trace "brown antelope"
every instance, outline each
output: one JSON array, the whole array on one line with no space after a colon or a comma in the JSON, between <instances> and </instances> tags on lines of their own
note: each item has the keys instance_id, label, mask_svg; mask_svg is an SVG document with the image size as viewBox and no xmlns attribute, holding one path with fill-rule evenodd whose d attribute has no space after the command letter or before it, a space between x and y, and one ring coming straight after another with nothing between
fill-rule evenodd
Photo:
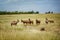
<instances>
[{"instance_id":1,"label":"brown antelope","mask_svg":"<svg viewBox=\"0 0 60 40\"><path fill-rule=\"evenodd\" d=\"M30 22L27 20L22 20L20 21L24 23L22 24L26 24Z\"/></svg>"},{"instance_id":2,"label":"brown antelope","mask_svg":"<svg viewBox=\"0 0 60 40\"><path fill-rule=\"evenodd\" d=\"M52 20L47 20L49 21L47 22L54 23L54 21Z\"/></svg>"},{"instance_id":3,"label":"brown antelope","mask_svg":"<svg viewBox=\"0 0 60 40\"><path fill-rule=\"evenodd\" d=\"M47 17L45 23L48 24L48 22L53 23L55 22L52 20L48 20Z\"/></svg>"},{"instance_id":4,"label":"brown antelope","mask_svg":"<svg viewBox=\"0 0 60 40\"><path fill-rule=\"evenodd\" d=\"M30 20L22 20L20 21L24 23L22 24L33 24L33 21L29 19Z\"/></svg>"},{"instance_id":5,"label":"brown antelope","mask_svg":"<svg viewBox=\"0 0 60 40\"><path fill-rule=\"evenodd\" d=\"M45 20L45 23L48 24L48 20Z\"/></svg>"},{"instance_id":6,"label":"brown antelope","mask_svg":"<svg viewBox=\"0 0 60 40\"><path fill-rule=\"evenodd\" d=\"M41 28L40 31L45 31L45 28Z\"/></svg>"},{"instance_id":7,"label":"brown antelope","mask_svg":"<svg viewBox=\"0 0 60 40\"><path fill-rule=\"evenodd\" d=\"M48 24L48 19L46 17L45 23Z\"/></svg>"},{"instance_id":8,"label":"brown antelope","mask_svg":"<svg viewBox=\"0 0 60 40\"><path fill-rule=\"evenodd\" d=\"M29 23L32 24L33 24L33 23L32 19L31 21L29 17Z\"/></svg>"},{"instance_id":9,"label":"brown antelope","mask_svg":"<svg viewBox=\"0 0 60 40\"><path fill-rule=\"evenodd\" d=\"M41 21L36 19L36 24L40 24L41 22Z\"/></svg>"},{"instance_id":10,"label":"brown antelope","mask_svg":"<svg viewBox=\"0 0 60 40\"><path fill-rule=\"evenodd\" d=\"M11 26L14 25L18 25L16 24L20 21L17 19L17 21L13 21L11 22Z\"/></svg>"}]
</instances>

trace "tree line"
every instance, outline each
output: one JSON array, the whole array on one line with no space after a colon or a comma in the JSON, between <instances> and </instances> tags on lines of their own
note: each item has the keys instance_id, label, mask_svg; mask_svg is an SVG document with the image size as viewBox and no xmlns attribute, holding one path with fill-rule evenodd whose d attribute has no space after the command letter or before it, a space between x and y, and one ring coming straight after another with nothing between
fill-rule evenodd
<instances>
[{"instance_id":1,"label":"tree line","mask_svg":"<svg viewBox=\"0 0 60 40\"><path fill-rule=\"evenodd\" d=\"M25 12L13 11L15 12L5 11L0 11L0 15L11 14L39 14L39 11L34 12L33 10L31 11ZM45 12L45 14L53 14L53 10L52 12L48 11L49 12Z\"/></svg>"},{"instance_id":2,"label":"tree line","mask_svg":"<svg viewBox=\"0 0 60 40\"><path fill-rule=\"evenodd\" d=\"M39 11L34 12L34 11L23 12L13 11L15 12L5 11L0 11L0 15L11 14L39 14Z\"/></svg>"},{"instance_id":3,"label":"tree line","mask_svg":"<svg viewBox=\"0 0 60 40\"><path fill-rule=\"evenodd\" d=\"M45 14L53 14L53 10L52 12L48 11L49 12L45 12Z\"/></svg>"}]
</instances>

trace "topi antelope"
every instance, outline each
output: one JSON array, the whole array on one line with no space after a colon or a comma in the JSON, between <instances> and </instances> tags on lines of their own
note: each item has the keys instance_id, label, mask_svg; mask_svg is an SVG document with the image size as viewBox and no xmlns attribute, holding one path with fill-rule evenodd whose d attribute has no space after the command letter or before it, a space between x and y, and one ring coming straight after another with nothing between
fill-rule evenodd
<instances>
[{"instance_id":1,"label":"topi antelope","mask_svg":"<svg viewBox=\"0 0 60 40\"><path fill-rule=\"evenodd\" d=\"M22 24L26 24L30 21L26 20L22 20L20 21L24 23Z\"/></svg>"},{"instance_id":2,"label":"topi antelope","mask_svg":"<svg viewBox=\"0 0 60 40\"><path fill-rule=\"evenodd\" d=\"M45 23L48 24L48 19L46 17Z\"/></svg>"},{"instance_id":3,"label":"topi antelope","mask_svg":"<svg viewBox=\"0 0 60 40\"><path fill-rule=\"evenodd\" d=\"M32 19L31 21L29 17L29 24L33 24L33 23Z\"/></svg>"},{"instance_id":4,"label":"topi antelope","mask_svg":"<svg viewBox=\"0 0 60 40\"><path fill-rule=\"evenodd\" d=\"M48 24L48 22L53 23L55 22L52 20L50 20L46 18L46 19L45 23Z\"/></svg>"},{"instance_id":5,"label":"topi antelope","mask_svg":"<svg viewBox=\"0 0 60 40\"><path fill-rule=\"evenodd\" d=\"M22 24L33 24L33 22L34 21L30 20L30 18L27 20L22 20L20 21L24 23Z\"/></svg>"},{"instance_id":6,"label":"topi antelope","mask_svg":"<svg viewBox=\"0 0 60 40\"><path fill-rule=\"evenodd\" d=\"M45 31L45 28L41 28L40 31Z\"/></svg>"},{"instance_id":7,"label":"topi antelope","mask_svg":"<svg viewBox=\"0 0 60 40\"><path fill-rule=\"evenodd\" d=\"M20 21L17 19L17 21L13 21L11 22L11 26L14 25L18 25L16 24Z\"/></svg>"},{"instance_id":8,"label":"topi antelope","mask_svg":"<svg viewBox=\"0 0 60 40\"><path fill-rule=\"evenodd\" d=\"M52 20L47 20L49 21L47 22L54 23L54 21Z\"/></svg>"},{"instance_id":9,"label":"topi antelope","mask_svg":"<svg viewBox=\"0 0 60 40\"><path fill-rule=\"evenodd\" d=\"M41 21L36 19L36 24L40 24L41 22Z\"/></svg>"}]
</instances>

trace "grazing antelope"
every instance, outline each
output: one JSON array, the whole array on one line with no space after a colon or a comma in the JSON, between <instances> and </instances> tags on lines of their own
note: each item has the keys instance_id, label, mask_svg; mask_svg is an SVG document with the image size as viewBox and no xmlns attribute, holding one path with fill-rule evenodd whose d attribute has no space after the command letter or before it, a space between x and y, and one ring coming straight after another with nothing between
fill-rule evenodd
<instances>
[{"instance_id":1,"label":"grazing antelope","mask_svg":"<svg viewBox=\"0 0 60 40\"><path fill-rule=\"evenodd\" d=\"M13 21L11 22L11 26L14 25L18 25L16 24L20 21L17 19L17 21Z\"/></svg>"},{"instance_id":2,"label":"grazing antelope","mask_svg":"<svg viewBox=\"0 0 60 40\"><path fill-rule=\"evenodd\" d=\"M48 20L47 17L45 23L48 24L48 22L53 23L55 22L52 20Z\"/></svg>"},{"instance_id":3,"label":"grazing antelope","mask_svg":"<svg viewBox=\"0 0 60 40\"><path fill-rule=\"evenodd\" d=\"M30 20L22 20L20 21L24 23L22 24L33 24L33 21L29 19Z\"/></svg>"},{"instance_id":4,"label":"grazing antelope","mask_svg":"<svg viewBox=\"0 0 60 40\"><path fill-rule=\"evenodd\" d=\"M27 20L22 20L20 21L24 23L22 24L26 24L30 22Z\"/></svg>"},{"instance_id":5,"label":"grazing antelope","mask_svg":"<svg viewBox=\"0 0 60 40\"><path fill-rule=\"evenodd\" d=\"M47 20L49 21L47 22L54 23L54 21L52 20Z\"/></svg>"},{"instance_id":6,"label":"grazing antelope","mask_svg":"<svg viewBox=\"0 0 60 40\"><path fill-rule=\"evenodd\" d=\"M36 19L36 24L40 24L41 22L41 21Z\"/></svg>"}]
</instances>

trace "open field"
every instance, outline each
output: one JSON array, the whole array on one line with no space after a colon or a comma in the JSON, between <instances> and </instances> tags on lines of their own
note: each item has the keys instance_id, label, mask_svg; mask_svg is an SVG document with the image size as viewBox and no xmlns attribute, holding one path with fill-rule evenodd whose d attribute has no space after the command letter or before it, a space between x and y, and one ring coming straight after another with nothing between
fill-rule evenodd
<instances>
[{"instance_id":1,"label":"open field","mask_svg":"<svg viewBox=\"0 0 60 40\"><path fill-rule=\"evenodd\" d=\"M0 15L0 40L60 40L60 14L16 14L18 15L14 14L16 15ZM27 19L29 18L34 21L34 24L30 25L31 24L24 25L21 21L21 19L25 20L29 20ZM45 21L46 16L49 20L50 19L54 20L54 23L50 23L46 24ZM11 26L11 22L14 20L16 20L19 19L19 23L15 26L16 25ZM37 19L41 20L41 23L38 25L36 25L35 20ZM43 26L45 29L45 31L40 31L40 30Z\"/></svg>"}]
</instances>

